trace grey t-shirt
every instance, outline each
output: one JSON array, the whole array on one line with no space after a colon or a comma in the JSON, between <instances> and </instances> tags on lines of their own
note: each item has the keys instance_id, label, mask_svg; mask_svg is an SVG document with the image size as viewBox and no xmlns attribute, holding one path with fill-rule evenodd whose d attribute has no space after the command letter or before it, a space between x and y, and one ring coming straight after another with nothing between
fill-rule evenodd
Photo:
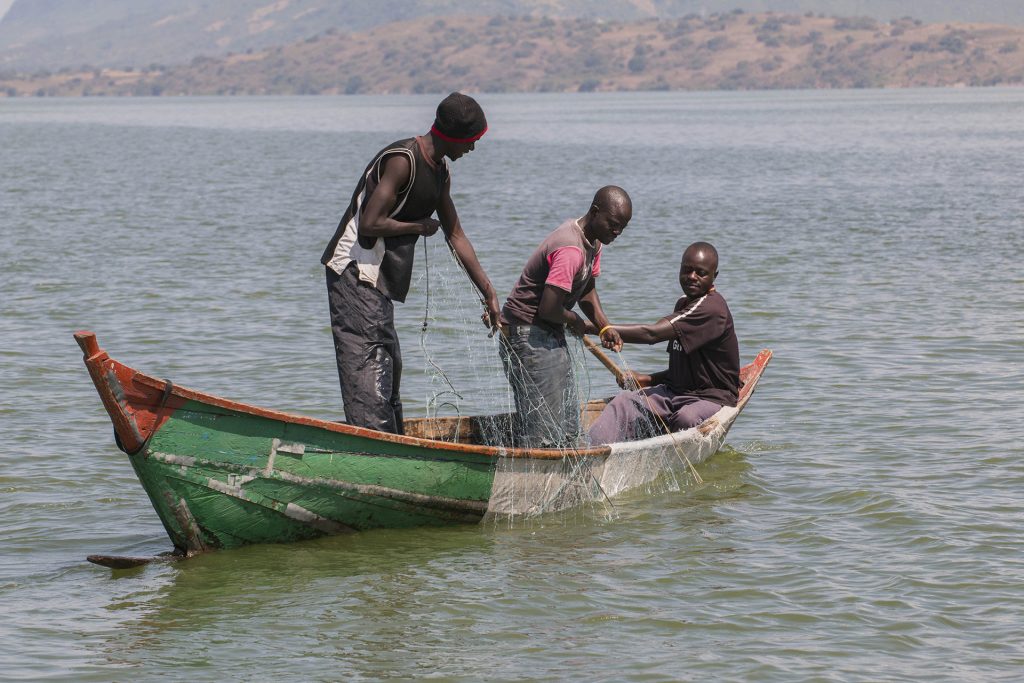
<instances>
[{"instance_id":1,"label":"grey t-shirt","mask_svg":"<svg viewBox=\"0 0 1024 683\"><path fill-rule=\"evenodd\" d=\"M544 239L531 255L502 309L501 316L502 323L541 324L536 318L539 305L550 271L550 257L556 251L565 247L576 247L583 253L582 264L573 275L571 288L564 303L565 308L569 310L574 307L592 280L597 274L601 242L589 243L575 218L564 222Z\"/></svg>"}]
</instances>

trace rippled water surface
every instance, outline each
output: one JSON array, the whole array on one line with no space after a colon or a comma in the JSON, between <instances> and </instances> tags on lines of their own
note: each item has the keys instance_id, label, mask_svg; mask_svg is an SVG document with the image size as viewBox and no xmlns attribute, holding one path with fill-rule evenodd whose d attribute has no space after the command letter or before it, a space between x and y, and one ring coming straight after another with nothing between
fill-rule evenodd
<instances>
[{"instance_id":1,"label":"rippled water surface","mask_svg":"<svg viewBox=\"0 0 1024 683\"><path fill-rule=\"evenodd\" d=\"M507 292L532 247L562 220L582 213L597 186L619 183L634 197L634 221L604 256L599 291L612 320L646 322L672 310L681 249L698 238L714 242L722 254L718 285L733 309L744 359L771 347L776 356L721 452L699 468L705 485L620 499L612 516L578 514L514 528L493 525L365 533L291 545L250 547L116 574L83 561L89 553L154 554L171 546L111 431L71 333L88 327L115 358L176 383L256 404L331 419L342 417L319 256L365 162L385 142L427 129L437 97L105 100L0 100L0 611L0 677L12 680L326 680L436 677L443 680L1015 681L1024 669L1024 466L1021 461L1024 432L1024 90L920 90L884 92L480 96L492 128L474 153L454 163L454 194L462 221L497 289ZM467 396L502 397L505 390L491 339L460 322L479 306L433 237L397 321L406 354L406 412L419 416L436 406L437 382L425 370L435 361ZM620 361L635 369L659 369L664 350L627 348ZM591 358L585 380L594 396L613 392L611 377ZM420 342L425 309L433 324Z\"/></svg>"}]
</instances>

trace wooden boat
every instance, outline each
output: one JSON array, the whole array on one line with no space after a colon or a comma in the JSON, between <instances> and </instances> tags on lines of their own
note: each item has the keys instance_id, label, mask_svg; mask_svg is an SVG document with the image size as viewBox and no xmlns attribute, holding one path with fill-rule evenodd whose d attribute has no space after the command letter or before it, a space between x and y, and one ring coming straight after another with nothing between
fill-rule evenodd
<instances>
[{"instance_id":1,"label":"wooden boat","mask_svg":"<svg viewBox=\"0 0 1024 683\"><path fill-rule=\"evenodd\" d=\"M407 419L405 435L392 435L349 425L269 410L194 391L139 372L109 357L98 345L94 333L76 332L89 372L113 424L117 444L127 455L180 557L216 548L229 548L251 543L284 542L373 528L475 523L489 516L531 515L604 501L683 466L685 459L696 465L718 450L737 415L746 405L772 354L766 349L740 371L744 384L737 407L723 408L697 428L639 441L575 450L505 448L480 443L485 421L508 420L508 416ZM607 403L599 400L584 405L584 420L588 425ZM153 558L105 558L107 566L132 566Z\"/></svg>"}]
</instances>

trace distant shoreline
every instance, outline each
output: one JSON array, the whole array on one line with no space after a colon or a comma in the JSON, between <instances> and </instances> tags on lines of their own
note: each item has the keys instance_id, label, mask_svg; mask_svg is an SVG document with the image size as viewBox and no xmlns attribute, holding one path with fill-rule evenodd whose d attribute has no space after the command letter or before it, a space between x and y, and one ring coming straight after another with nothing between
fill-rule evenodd
<instances>
[{"instance_id":1,"label":"distant shoreline","mask_svg":"<svg viewBox=\"0 0 1024 683\"><path fill-rule=\"evenodd\" d=\"M481 93L764 90L813 90L817 89L1024 86L1024 27L986 24L928 24L908 18L883 23L865 17L845 18L736 11L702 17L691 15L682 19L611 22L578 19L461 17L438 20L425 33L422 21L397 22L360 33L346 33L333 29L299 43L220 58L198 57L186 65L115 69L82 67L22 74L0 72L0 96L25 97L228 95L407 94L446 92L456 88Z\"/></svg>"}]
</instances>

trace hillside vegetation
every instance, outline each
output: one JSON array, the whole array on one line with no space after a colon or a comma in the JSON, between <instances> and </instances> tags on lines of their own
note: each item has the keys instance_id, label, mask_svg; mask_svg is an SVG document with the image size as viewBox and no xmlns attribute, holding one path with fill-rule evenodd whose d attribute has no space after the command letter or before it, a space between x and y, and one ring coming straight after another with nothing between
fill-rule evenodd
<instances>
[{"instance_id":1,"label":"hillside vegetation","mask_svg":"<svg viewBox=\"0 0 1024 683\"><path fill-rule=\"evenodd\" d=\"M907 14L931 23L959 22L1024 25L1024 3L1019 0L974 0L958 3L929 0L696 0L347 0L337 2L326 0L74 0L16 0L0 24L0 69L28 72L69 67L139 68L154 64L184 64L199 56L215 57L299 42L330 28L358 32L398 20L413 21L452 16L524 16L613 21L672 20L690 14L728 13L737 8L750 12L780 11L801 15L808 11L829 16L869 16L884 22Z\"/></svg>"},{"instance_id":2,"label":"hillside vegetation","mask_svg":"<svg viewBox=\"0 0 1024 683\"><path fill-rule=\"evenodd\" d=\"M0 74L0 92L9 96L142 95L329 94L446 92L453 89L483 92L516 92L886 87L1024 84L1024 27L978 24L927 24L907 18L884 23L872 19L733 12L703 17L692 15L679 19L608 22L582 19L454 17L387 24L365 32L347 33L333 29L295 44L215 58L198 57L187 65L129 70L98 69L37 74L31 77Z\"/></svg>"}]
</instances>

